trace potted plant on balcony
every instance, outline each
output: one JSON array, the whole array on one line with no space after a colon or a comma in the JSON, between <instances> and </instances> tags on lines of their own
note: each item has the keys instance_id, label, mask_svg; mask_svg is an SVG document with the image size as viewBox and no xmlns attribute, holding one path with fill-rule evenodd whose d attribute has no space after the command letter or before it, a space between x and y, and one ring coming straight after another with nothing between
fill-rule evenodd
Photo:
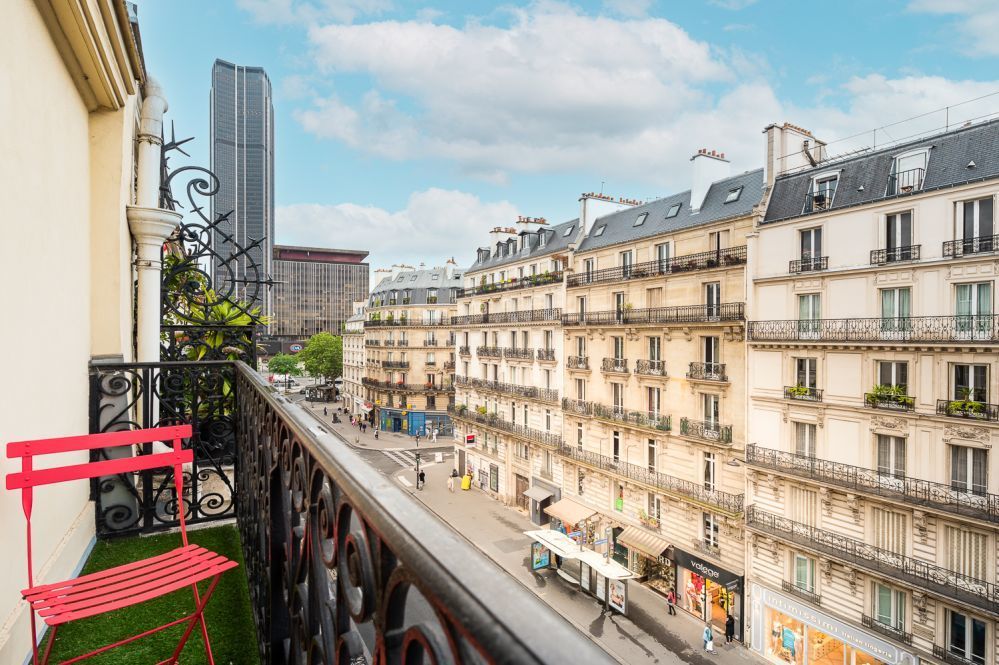
<instances>
[{"instance_id":1,"label":"potted plant on balcony","mask_svg":"<svg viewBox=\"0 0 999 665\"><path fill-rule=\"evenodd\" d=\"M485 406L479 406L475 408L477 414L484 416L487 415L488 411Z\"/></svg>"},{"instance_id":2,"label":"potted plant on balcony","mask_svg":"<svg viewBox=\"0 0 999 665\"><path fill-rule=\"evenodd\" d=\"M971 399L972 393L971 389L966 388L961 390L961 399L949 401L946 406L946 415L951 416L961 416L966 418L979 416L984 410L984 403Z\"/></svg>"},{"instance_id":3,"label":"potted plant on balcony","mask_svg":"<svg viewBox=\"0 0 999 665\"><path fill-rule=\"evenodd\" d=\"M456 410L457 413L462 416L466 414L468 410L468 405L464 403L460 403L462 404L457 405Z\"/></svg>"},{"instance_id":4,"label":"potted plant on balcony","mask_svg":"<svg viewBox=\"0 0 999 665\"><path fill-rule=\"evenodd\" d=\"M390 323L394 321L394 313L390 312L387 315L386 320Z\"/></svg>"},{"instance_id":5,"label":"potted plant on balcony","mask_svg":"<svg viewBox=\"0 0 999 665\"><path fill-rule=\"evenodd\" d=\"M898 385L886 385L878 384L873 387L871 392L867 394L867 403L874 408L881 404L896 405L905 409L911 409L914 403L913 398L905 394L905 387Z\"/></svg>"},{"instance_id":6,"label":"potted plant on balcony","mask_svg":"<svg viewBox=\"0 0 999 665\"><path fill-rule=\"evenodd\" d=\"M809 387L798 384L797 385L790 387L788 391L790 395L794 398L803 398L809 396L810 392L810 388Z\"/></svg>"}]
</instances>

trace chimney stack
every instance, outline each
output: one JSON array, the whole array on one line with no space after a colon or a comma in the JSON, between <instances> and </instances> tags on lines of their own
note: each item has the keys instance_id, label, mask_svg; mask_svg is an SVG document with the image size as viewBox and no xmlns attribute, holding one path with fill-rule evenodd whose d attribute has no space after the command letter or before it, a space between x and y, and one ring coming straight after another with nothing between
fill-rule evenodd
<instances>
[{"instance_id":1,"label":"chimney stack","mask_svg":"<svg viewBox=\"0 0 999 665\"><path fill-rule=\"evenodd\" d=\"M763 132L766 136L765 157L765 177L767 188L771 187L776 177L787 172L816 165L827 158L825 142L815 138L807 129L786 122L781 125L775 123L767 126Z\"/></svg>"},{"instance_id":2,"label":"chimney stack","mask_svg":"<svg viewBox=\"0 0 999 665\"><path fill-rule=\"evenodd\" d=\"M691 188L691 195L690 206L693 211L698 211L702 206L712 183L730 175L730 162L724 158L724 153L702 148L690 159L693 164L693 180Z\"/></svg>"}]
</instances>

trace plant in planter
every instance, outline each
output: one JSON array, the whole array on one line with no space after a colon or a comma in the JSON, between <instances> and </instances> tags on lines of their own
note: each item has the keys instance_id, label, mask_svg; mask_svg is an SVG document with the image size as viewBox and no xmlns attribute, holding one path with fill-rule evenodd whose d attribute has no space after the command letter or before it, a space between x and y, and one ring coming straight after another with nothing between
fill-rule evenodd
<instances>
[{"instance_id":1,"label":"plant in planter","mask_svg":"<svg viewBox=\"0 0 999 665\"><path fill-rule=\"evenodd\" d=\"M899 385L886 385L878 384L873 387L867 398L868 403L873 406L880 404L895 404L906 409L912 408L914 401L912 397L906 395L906 387Z\"/></svg>"},{"instance_id":2,"label":"plant in planter","mask_svg":"<svg viewBox=\"0 0 999 665\"><path fill-rule=\"evenodd\" d=\"M983 403L972 399L972 390L966 388L961 390L961 399L948 402L946 409L947 415L959 415L965 417L974 417L984 412L985 407Z\"/></svg>"},{"instance_id":3,"label":"plant in planter","mask_svg":"<svg viewBox=\"0 0 999 665\"><path fill-rule=\"evenodd\" d=\"M483 415L483 416L487 415L488 412L485 406L477 406L475 410L479 415Z\"/></svg>"},{"instance_id":4,"label":"plant in planter","mask_svg":"<svg viewBox=\"0 0 999 665\"><path fill-rule=\"evenodd\" d=\"M457 406L457 413L461 415L465 415L467 413L468 409L468 408L467 404L462 403Z\"/></svg>"},{"instance_id":5,"label":"plant in planter","mask_svg":"<svg viewBox=\"0 0 999 665\"><path fill-rule=\"evenodd\" d=\"M390 311L387 315L387 321L391 322L394 321L394 314L391 312Z\"/></svg>"},{"instance_id":6,"label":"plant in planter","mask_svg":"<svg viewBox=\"0 0 999 665\"><path fill-rule=\"evenodd\" d=\"M714 258L712 258L707 260L706 264L708 268L713 268L718 266L719 264L718 260Z\"/></svg>"},{"instance_id":7,"label":"plant in planter","mask_svg":"<svg viewBox=\"0 0 999 665\"><path fill-rule=\"evenodd\" d=\"M810 393L810 388L799 384L789 388L789 392L792 397L807 397Z\"/></svg>"}]
</instances>

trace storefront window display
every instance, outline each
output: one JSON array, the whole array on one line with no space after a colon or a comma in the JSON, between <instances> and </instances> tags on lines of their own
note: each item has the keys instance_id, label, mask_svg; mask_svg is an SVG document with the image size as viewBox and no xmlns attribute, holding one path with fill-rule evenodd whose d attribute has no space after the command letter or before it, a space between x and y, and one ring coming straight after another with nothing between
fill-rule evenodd
<instances>
[{"instance_id":1,"label":"storefront window display","mask_svg":"<svg viewBox=\"0 0 999 665\"><path fill-rule=\"evenodd\" d=\"M773 663L792 663L796 665L882 665L882 662L873 656L817 629L807 625L774 609L767 609L766 655Z\"/></svg>"},{"instance_id":2,"label":"storefront window display","mask_svg":"<svg viewBox=\"0 0 999 665\"><path fill-rule=\"evenodd\" d=\"M677 588L679 606L683 609L718 629L723 631L728 615L734 616L735 621L735 638L742 641L742 579L730 573L712 567L704 561L676 549L676 577L680 584Z\"/></svg>"}]
</instances>

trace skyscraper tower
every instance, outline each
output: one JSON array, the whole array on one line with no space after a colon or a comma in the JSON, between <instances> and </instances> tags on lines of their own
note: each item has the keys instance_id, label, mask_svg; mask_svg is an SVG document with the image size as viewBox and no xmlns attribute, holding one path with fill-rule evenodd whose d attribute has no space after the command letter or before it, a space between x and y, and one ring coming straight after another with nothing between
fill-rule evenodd
<instances>
[{"instance_id":1,"label":"skyscraper tower","mask_svg":"<svg viewBox=\"0 0 999 665\"><path fill-rule=\"evenodd\" d=\"M256 290L244 282L265 278L271 274L274 238L274 118L271 83L263 68L242 66L216 59L212 72L211 103L211 167L220 181L220 190L212 199L212 216L229 214L229 227L214 234L212 241L216 252L223 257L229 257L234 250L234 242L245 248L255 240L264 238L260 245L252 248L235 262L236 295L241 299L249 299ZM256 303L265 315L271 312L270 294L266 288L260 288ZM212 267L216 287L231 276L225 275L218 261ZM247 269L251 263L256 263L260 272L256 275Z\"/></svg>"}]
</instances>

